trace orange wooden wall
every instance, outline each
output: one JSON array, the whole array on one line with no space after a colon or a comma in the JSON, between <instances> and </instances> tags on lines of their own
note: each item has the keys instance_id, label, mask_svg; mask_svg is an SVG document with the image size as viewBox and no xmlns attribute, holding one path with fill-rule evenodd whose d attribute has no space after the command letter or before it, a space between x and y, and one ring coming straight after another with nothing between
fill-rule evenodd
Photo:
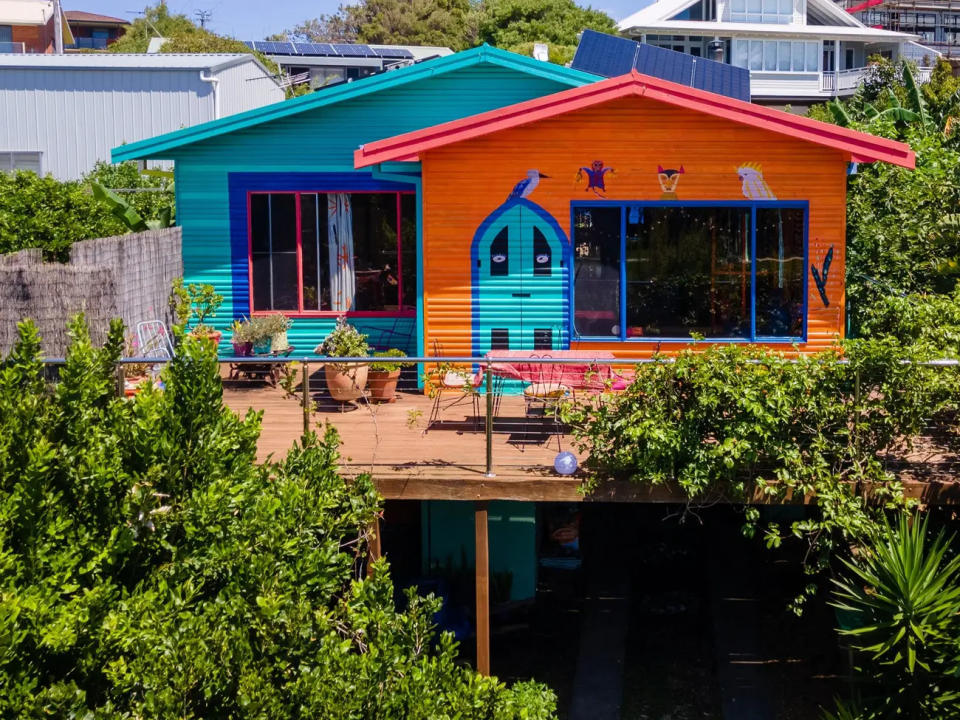
<instances>
[{"instance_id":1,"label":"orange wooden wall","mask_svg":"<svg viewBox=\"0 0 960 720\"><path fill-rule=\"evenodd\" d=\"M575 180L577 169L599 159L617 172L606 176L607 200L659 200L662 194L656 168L685 168L676 191L679 200L744 200L736 168L746 163L760 163L765 181L778 200L805 200L809 202L809 261L819 266L830 246L835 249L826 287L831 306L824 307L807 266L808 336L803 351L818 351L834 343L843 332L845 248L846 157L839 151L643 98L631 97L426 152L422 158L423 188L423 268L425 348L432 348L433 339L441 341L444 354L470 355L471 285L470 250L475 231L485 217L505 200L516 183L533 167L548 176L528 198L551 213L570 238L570 202L600 199ZM646 357L657 349L656 341L573 341L571 348L612 350L622 357ZM676 351L686 343L662 344L661 352ZM790 344L776 345L789 351Z\"/></svg>"}]
</instances>

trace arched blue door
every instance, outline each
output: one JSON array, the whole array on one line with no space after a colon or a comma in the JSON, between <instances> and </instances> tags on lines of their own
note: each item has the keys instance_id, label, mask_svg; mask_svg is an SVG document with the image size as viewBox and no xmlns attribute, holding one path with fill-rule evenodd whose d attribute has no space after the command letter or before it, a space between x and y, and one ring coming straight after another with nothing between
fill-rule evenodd
<instances>
[{"instance_id":1,"label":"arched blue door","mask_svg":"<svg viewBox=\"0 0 960 720\"><path fill-rule=\"evenodd\" d=\"M471 247L472 271L472 344L474 356L498 349L555 350L569 348L569 291L570 249L565 234L553 218L542 208L527 199L512 198L491 213L477 230Z\"/></svg>"}]
</instances>

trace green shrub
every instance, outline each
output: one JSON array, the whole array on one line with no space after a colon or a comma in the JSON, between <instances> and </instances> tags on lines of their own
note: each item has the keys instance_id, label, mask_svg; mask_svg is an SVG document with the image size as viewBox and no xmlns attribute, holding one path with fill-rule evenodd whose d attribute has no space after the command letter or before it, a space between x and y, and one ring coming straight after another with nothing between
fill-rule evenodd
<instances>
[{"instance_id":1,"label":"green shrub","mask_svg":"<svg viewBox=\"0 0 960 720\"><path fill-rule=\"evenodd\" d=\"M282 462L255 463L261 415L251 412L241 419L223 405L218 363L210 345L186 337L163 375L165 390L147 386L130 401L116 397L114 364L123 349L123 328L115 323L105 348L93 347L82 321L71 324L73 341L55 387L46 383L36 328L23 322L19 342L0 367L0 717L197 718L537 718L552 717L555 697L543 686L527 683L510 687L457 665L453 638L435 634L431 621L439 600L409 595L407 609L398 612L385 560L366 578L366 531L381 506L371 479L363 476L347 482L338 474L337 435L306 435Z\"/></svg>"},{"instance_id":2,"label":"green shrub","mask_svg":"<svg viewBox=\"0 0 960 720\"><path fill-rule=\"evenodd\" d=\"M29 248L41 248L48 259L64 261L68 259L70 246L75 242L91 238L106 237L126 233L126 228L94 199L88 188L81 182L61 182L49 176L42 178L31 172L18 171L14 173L0 173L0 253L7 253Z\"/></svg>"}]
</instances>

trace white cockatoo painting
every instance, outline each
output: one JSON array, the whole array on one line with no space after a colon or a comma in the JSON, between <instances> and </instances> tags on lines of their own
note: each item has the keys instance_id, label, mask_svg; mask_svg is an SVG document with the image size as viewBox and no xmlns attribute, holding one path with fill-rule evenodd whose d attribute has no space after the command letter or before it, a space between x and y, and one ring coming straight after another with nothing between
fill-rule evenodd
<instances>
[{"instance_id":1,"label":"white cockatoo painting","mask_svg":"<svg viewBox=\"0 0 960 720\"><path fill-rule=\"evenodd\" d=\"M736 169L741 182L741 186L744 197L754 200L772 200L776 198L763 177L762 169L759 163L745 163Z\"/></svg>"}]
</instances>

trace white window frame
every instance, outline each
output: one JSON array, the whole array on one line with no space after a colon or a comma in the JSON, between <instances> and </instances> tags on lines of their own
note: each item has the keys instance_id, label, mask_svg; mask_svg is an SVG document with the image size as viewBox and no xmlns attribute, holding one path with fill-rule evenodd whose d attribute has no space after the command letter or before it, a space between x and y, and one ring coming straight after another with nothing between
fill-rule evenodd
<instances>
[{"instance_id":1,"label":"white window frame","mask_svg":"<svg viewBox=\"0 0 960 720\"><path fill-rule=\"evenodd\" d=\"M821 45L820 41L734 38L731 47L731 64L756 72L807 74L820 72L821 54ZM797 68L798 58L802 64ZM786 52L786 58L781 56Z\"/></svg>"}]
</instances>

